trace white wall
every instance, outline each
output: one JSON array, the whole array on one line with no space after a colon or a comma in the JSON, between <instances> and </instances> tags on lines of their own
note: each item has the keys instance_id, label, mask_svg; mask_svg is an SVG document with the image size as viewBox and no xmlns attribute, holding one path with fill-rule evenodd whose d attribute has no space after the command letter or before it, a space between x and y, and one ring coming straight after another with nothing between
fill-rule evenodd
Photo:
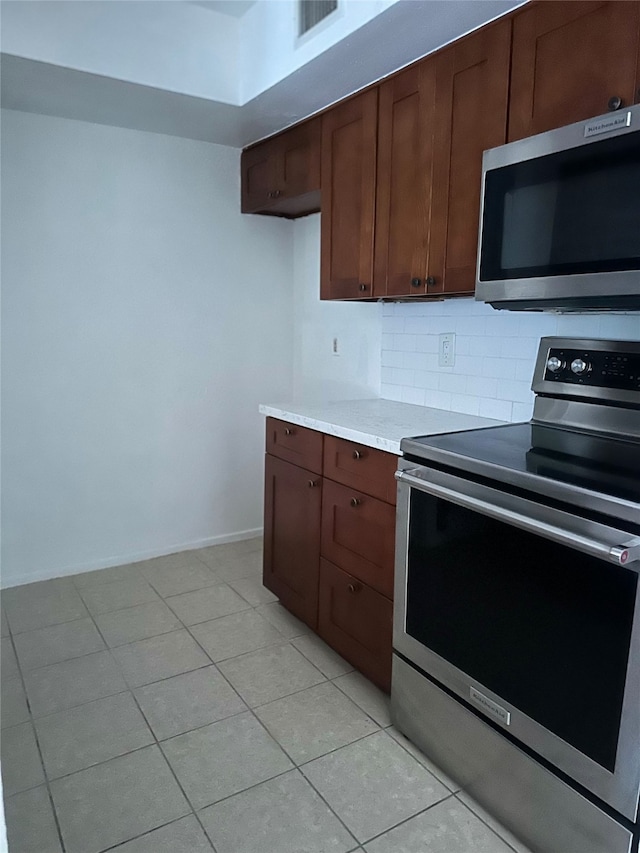
<instances>
[{"instance_id":1,"label":"white wall","mask_svg":"<svg viewBox=\"0 0 640 853\"><path fill-rule=\"evenodd\" d=\"M256 410L260 401L289 398L292 386L292 224L267 218L240 216L239 151L206 143L4 110L2 130L2 365L3 585L122 562L221 539L262 527L263 420Z\"/></svg>"},{"instance_id":2,"label":"white wall","mask_svg":"<svg viewBox=\"0 0 640 853\"><path fill-rule=\"evenodd\" d=\"M295 399L316 399L333 400L367 398L380 395L380 360L382 305L363 303L320 302L320 213L294 221L294 324L293 389ZM333 338L338 340L339 357L332 354Z\"/></svg>"},{"instance_id":3,"label":"white wall","mask_svg":"<svg viewBox=\"0 0 640 853\"><path fill-rule=\"evenodd\" d=\"M171 2L154 0L118 2L103 0L80 2L76 0L2 0L2 50L7 53L56 65L236 105L240 103L239 48L239 21L233 17L217 13L187 2Z\"/></svg>"},{"instance_id":4,"label":"white wall","mask_svg":"<svg viewBox=\"0 0 640 853\"><path fill-rule=\"evenodd\" d=\"M559 314L499 311L470 299L450 299L439 303L385 304L382 325L382 374L381 397L389 399L516 422L530 419L534 397L530 387L540 338L549 335L640 340L640 314ZM438 335L447 332L455 333L455 364L451 367L438 367Z\"/></svg>"}]
</instances>

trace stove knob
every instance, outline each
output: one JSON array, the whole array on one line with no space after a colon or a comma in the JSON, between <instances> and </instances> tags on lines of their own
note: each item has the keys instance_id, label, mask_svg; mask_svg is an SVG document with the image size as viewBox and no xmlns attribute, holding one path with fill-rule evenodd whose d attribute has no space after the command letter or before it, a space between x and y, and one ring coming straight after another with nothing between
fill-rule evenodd
<instances>
[{"instance_id":1,"label":"stove knob","mask_svg":"<svg viewBox=\"0 0 640 853\"><path fill-rule=\"evenodd\" d=\"M562 361L555 356L551 356L548 360L546 365L548 370L554 373L562 368Z\"/></svg>"},{"instance_id":2,"label":"stove knob","mask_svg":"<svg viewBox=\"0 0 640 853\"><path fill-rule=\"evenodd\" d=\"M587 362L580 358L577 358L572 361L571 365L571 369L573 373L578 375L582 374L586 372L589 366Z\"/></svg>"}]
</instances>

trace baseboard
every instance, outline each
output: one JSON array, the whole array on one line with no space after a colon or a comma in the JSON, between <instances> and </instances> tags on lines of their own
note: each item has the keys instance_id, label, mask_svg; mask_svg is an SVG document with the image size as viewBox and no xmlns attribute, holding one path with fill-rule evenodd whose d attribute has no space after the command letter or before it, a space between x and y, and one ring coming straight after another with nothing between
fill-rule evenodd
<instances>
[{"instance_id":1,"label":"baseboard","mask_svg":"<svg viewBox=\"0 0 640 853\"><path fill-rule=\"evenodd\" d=\"M216 545L232 543L261 536L264 528L258 528L191 541L163 546L159 548L125 554L68 566L45 569L18 574L7 578L3 572L0 587L5 589L29 583L74 575L85 572L127 564L183 551L199 549Z\"/></svg>"}]
</instances>

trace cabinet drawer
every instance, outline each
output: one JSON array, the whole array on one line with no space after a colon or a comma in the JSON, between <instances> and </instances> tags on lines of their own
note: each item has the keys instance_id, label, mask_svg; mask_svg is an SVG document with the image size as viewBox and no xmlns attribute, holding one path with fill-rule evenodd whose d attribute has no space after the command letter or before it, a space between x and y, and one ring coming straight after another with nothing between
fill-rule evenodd
<instances>
[{"instance_id":1,"label":"cabinet drawer","mask_svg":"<svg viewBox=\"0 0 640 853\"><path fill-rule=\"evenodd\" d=\"M394 550L395 544L395 508L358 490L348 488L324 478L323 489L321 543L321 555L389 598L393 599Z\"/></svg>"},{"instance_id":2,"label":"cabinet drawer","mask_svg":"<svg viewBox=\"0 0 640 853\"><path fill-rule=\"evenodd\" d=\"M319 432L274 418L268 417L266 421L266 449L268 453L318 474L322 474L323 435Z\"/></svg>"},{"instance_id":3,"label":"cabinet drawer","mask_svg":"<svg viewBox=\"0 0 640 853\"><path fill-rule=\"evenodd\" d=\"M327 435L325 441L323 471L323 475L346 486L352 487L379 499L395 505L396 499L396 483L393 475L397 467L398 456L339 438Z\"/></svg>"},{"instance_id":4,"label":"cabinet drawer","mask_svg":"<svg viewBox=\"0 0 640 853\"><path fill-rule=\"evenodd\" d=\"M392 602L351 575L324 560L320 560L320 572L318 628L320 636L340 654L387 693L390 689L392 645Z\"/></svg>"}]
</instances>

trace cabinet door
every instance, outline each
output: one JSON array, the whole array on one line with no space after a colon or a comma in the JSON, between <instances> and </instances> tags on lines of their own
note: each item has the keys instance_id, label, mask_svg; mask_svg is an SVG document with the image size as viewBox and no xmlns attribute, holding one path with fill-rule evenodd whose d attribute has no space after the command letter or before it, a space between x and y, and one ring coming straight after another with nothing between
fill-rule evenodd
<instances>
[{"instance_id":1,"label":"cabinet door","mask_svg":"<svg viewBox=\"0 0 640 853\"><path fill-rule=\"evenodd\" d=\"M391 680L392 640L392 602L355 578L325 560L321 560L321 569L318 616L318 634L340 654L382 689L389 693Z\"/></svg>"},{"instance_id":2,"label":"cabinet door","mask_svg":"<svg viewBox=\"0 0 640 853\"><path fill-rule=\"evenodd\" d=\"M505 143L506 136L511 33L511 20L502 20L479 30L442 51L436 58L436 117L429 263L428 274L433 283L428 289L429 293L471 294L475 288L482 162L483 150Z\"/></svg>"},{"instance_id":3,"label":"cabinet door","mask_svg":"<svg viewBox=\"0 0 640 853\"><path fill-rule=\"evenodd\" d=\"M275 138L275 143L278 173L278 188L286 198L301 196L320 189L320 159L321 125L320 119L318 118L303 123Z\"/></svg>"},{"instance_id":4,"label":"cabinet door","mask_svg":"<svg viewBox=\"0 0 640 853\"><path fill-rule=\"evenodd\" d=\"M361 492L324 479L321 548L321 555L378 591L389 599L393 599L394 556L395 542L395 507Z\"/></svg>"},{"instance_id":5,"label":"cabinet door","mask_svg":"<svg viewBox=\"0 0 640 853\"><path fill-rule=\"evenodd\" d=\"M379 92L379 116L374 284L374 296L423 295L427 291L426 280L431 192L435 92L435 62L428 58L381 85Z\"/></svg>"},{"instance_id":6,"label":"cabinet door","mask_svg":"<svg viewBox=\"0 0 640 853\"><path fill-rule=\"evenodd\" d=\"M640 3L636 2L557 2L552 0L528 7L514 18L512 76L509 115L509 141L542 132L607 112L609 99L619 97L625 106L637 101L639 58Z\"/></svg>"},{"instance_id":7,"label":"cabinet door","mask_svg":"<svg viewBox=\"0 0 640 853\"><path fill-rule=\"evenodd\" d=\"M266 452L293 464L319 474L323 471L323 434L317 431L271 417L266 417Z\"/></svg>"},{"instance_id":8,"label":"cabinet door","mask_svg":"<svg viewBox=\"0 0 640 853\"><path fill-rule=\"evenodd\" d=\"M398 457L393 454L330 435L325 435L324 440L323 474L326 478L359 490L388 503L395 505L397 488L394 475L398 465Z\"/></svg>"},{"instance_id":9,"label":"cabinet door","mask_svg":"<svg viewBox=\"0 0 640 853\"><path fill-rule=\"evenodd\" d=\"M241 212L246 213L257 212L270 206L272 202L272 194L277 183L276 162L272 141L268 141L242 152L241 159Z\"/></svg>"},{"instance_id":10,"label":"cabinet door","mask_svg":"<svg viewBox=\"0 0 640 853\"><path fill-rule=\"evenodd\" d=\"M321 299L372 298L377 130L377 89L372 89L335 107L323 116L321 185L322 197L321 240Z\"/></svg>"},{"instance_id":11,"label":"cabinet door","mask_svg":"<svg viewBox=\"0 0 640 853\"><path fill-rule=\"evenodd\" d=\"M266 454L265 459L265 501L263 582L280 600L285 607L315 630L317 623L320 529L322 478L312 472Z\"/></svg>"}]
</instances>

